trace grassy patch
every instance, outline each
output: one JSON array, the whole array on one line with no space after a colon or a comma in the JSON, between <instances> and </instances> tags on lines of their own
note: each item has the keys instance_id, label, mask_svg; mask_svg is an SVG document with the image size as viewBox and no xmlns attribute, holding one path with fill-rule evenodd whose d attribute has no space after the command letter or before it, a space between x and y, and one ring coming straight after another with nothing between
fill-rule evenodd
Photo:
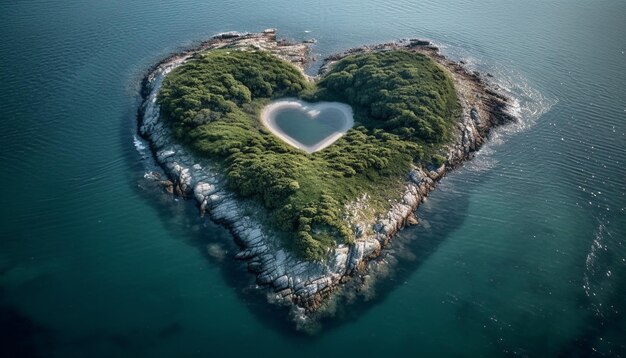
<instances>
[{"instance_id":1,"label":"grassy patch","mask_svg":"<svg viewBox=\"0 0 626 358\"><path fill-rule=\"evenodd\" d=\"M222 166L231 189L242 196L258 200L271 214L273 227L291 238L290 247L306 259L323 259L330 248L339 243L350 243L354 235L344 219L344 205L367 192L370 196L370 204L380 210L388 209L388 199L396 199L412 163L422 164L432 162L439 148L451 139L459 108L451 80L433 61L422 55L403 51L394 51L351 56L339 61L316 85L307 82L299 70L290 64L262 51L220 49L199 54L167 76L159 95L163 116L171 123L175 136L198 154L209 157ZM273 136L260 124L259 113L270 100L287 96L298 97L308 101L338 101L350 104L355 112L356 126L335 143L322 151L309 154L289 146Z\"/></svg>"}]
</instances>

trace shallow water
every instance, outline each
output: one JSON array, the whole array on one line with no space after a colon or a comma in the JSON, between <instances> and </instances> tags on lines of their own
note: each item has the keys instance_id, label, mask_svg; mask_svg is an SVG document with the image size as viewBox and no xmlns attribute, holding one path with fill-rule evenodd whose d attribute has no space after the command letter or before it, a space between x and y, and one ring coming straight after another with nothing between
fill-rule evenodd
<instances>
[{"instance_id":1,"label":"shallow water","mask_svg":"<svg viewBox=\"0 0 626 358\"><path fill-rule=\"evenodd\" d=\"M285 107L287 108L277 108L271 112L272 124L277 130L300 143L306 146L313 146L319 143L338 132L345 132L346 122L348 120L342 110L333 107L318 109ZM316 106L321 104L317 103Z\"/></svg>"},{"instance_id":2,"label":"shallow water","mask_svg":"<svg viewBox=\"0 0 626 358\"><path fill-rule=\"evenodd\" d=\"M625 4L620 1L471 2L467 1L389 2L361 1L272 2L214 1L32 1L0 2L0 140L2 144L0 252L0 352L62 356L276 355L331 356L390 354L527 355L624 354L626 275L626 168L626 73ZM475 160L445 179L417 214L423 225L403 231L394 247L399 257L395 270L366 302L359 300L325 323L321 333L311 338L299 335L250 288L251 278L232 257L235 250L226 230L199 219L192 205L163 196L144 179L149 153L134 146L139 82L150 66L168 54L224 30L255 31L277 26L281 35L298 40L317 38L314 50L320 57L355 46L407 37L431 38L451 57L463 60L472 68L488 73L517 99L520 123L501 130Z\"/></svg>"},{"instance_id":3,"label":"shallow water","mask_svg":"<svg viewBox=\"0 0 626 358\"><path fill-rule=\"evenodd\" d=\"M322 122L322 118L329 118L325 116L320 118L320 122L316 123L307 115L296 109L283 109L275 113L275 123L284 133L291 137L308 146L314 145L330 135L336 130L333 127Z\"/></svg>"}]
</instances>

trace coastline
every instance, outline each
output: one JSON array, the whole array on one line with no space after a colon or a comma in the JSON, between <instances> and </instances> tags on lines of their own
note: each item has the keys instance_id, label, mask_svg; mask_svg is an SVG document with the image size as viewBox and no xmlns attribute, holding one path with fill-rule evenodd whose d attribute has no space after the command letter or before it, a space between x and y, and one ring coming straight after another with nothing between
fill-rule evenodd
<instances>
[{"instance_id":1,"label":"coastline","mask_svg":"<svg viewBox=\"0 0 626 358\"><path fill-rule=\"evenodd\" d=\"M300 260L281 248L276 237L262 225L261 213L253 202L237 198L227 190L224 179L209 160L195 158L181 145L175 142L167 126L160 121L156 97L162 80L167 73L198 52L226 46L242 47L252 46L269 51L290 62L303 71L309 60L309 50L306 43L295 44L277 40L273 29L256 34L240 34L230 33L218 35L195 48L170 56L152 68L143 80L142 87L143 102L138 113L140 135L149 142L156 161L169 179L161 181L167 190L178 196L195 199L203 216L207 212L213 220L229 228L235 240L242 249L235 257L248 262L248 269L256 275L258 284L267 288L268 299L274 303L288 305L298 327L305 328L323 314L330 297L349 281L351 286L365 286L372 277L368 274L384 246L390 242L396 232L408 224L415 223L414 211L445 174L472 157L472 153L481 147L493 127L515 120L508 112L507 99L486 83L477 74L466 71L461 65L448 60L440 54L437 48L426 41L410 40L352 49L326 59L319 74L324 73L333 63L346 56L365 52L401 49L422 53L433 59L451 75L462 107L462 116L457 127L454 144L450 145L446 162L439 168L413 168L408 174L404 190L388 211L372 221L349 219L356 228L373 228L373 233L355 238L355 245L338 245L325 263ZM348 210L358 211L360 204L358 199ZM247 212L255 212L255 217L248 216Z\"/></svg>"}]
</instances>

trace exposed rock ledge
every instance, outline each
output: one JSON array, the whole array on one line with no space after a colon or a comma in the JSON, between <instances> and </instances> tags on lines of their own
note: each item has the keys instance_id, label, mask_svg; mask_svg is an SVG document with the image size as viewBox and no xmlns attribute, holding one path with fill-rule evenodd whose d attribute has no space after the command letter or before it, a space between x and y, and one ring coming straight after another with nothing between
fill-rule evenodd
<instances>
[{"instance_id":1,"label":"exposed rock ledge","mask_svg":"<svg viewBox=\"0 0 626 358\"><path fill-rule=\"evenodd\" d=\"M224 179L210 162L193 156L174 140L168 128L160 119L156 97L164 76L199 51L216 48L252 46L269 51L275 55L292 63L303 70L309 59L308 43L291 43L276 40L275 30L267 30L261 33L249 34L229 33L218 35L195 48L169 57L153 68L144 79L142 90L143 101L138 114L140 135L149 141L156 160L170 179L169 188L174 194L196 200L202 214L208 213L213 220L228 227L241 248L235 258L247 261L249 270L255 274L259 285L265 287L272 302L289 305L298 326L305 325L319 312L324 310L325 304L342 283L351 282L351 286L365 283L370 261L380 255L382 249L403 226L416 222L414 212L438 181L452 168L471 158L473 152L480 148L492 127L514 120L507 112L507 99L492 89L474 73L467 72L461 65L445 59L429 41L408 40L374 46L356 48L325 59L322 73L335 61L352 54L393 49L404 49L429 55L451 74L463 109L455 144L449 147L447 162L439 168L413 168L408 175L404 191L390 207L389 211L370 222L350 222L359 234L352 246L338 245L324 263L303 261L281 248L276 239L262 224L250 209L254 204L240 199L226 189ZM351 207L358 208L359 201ZM248 216L251 211L256 217Z\"/></svg>"}]
</instances>

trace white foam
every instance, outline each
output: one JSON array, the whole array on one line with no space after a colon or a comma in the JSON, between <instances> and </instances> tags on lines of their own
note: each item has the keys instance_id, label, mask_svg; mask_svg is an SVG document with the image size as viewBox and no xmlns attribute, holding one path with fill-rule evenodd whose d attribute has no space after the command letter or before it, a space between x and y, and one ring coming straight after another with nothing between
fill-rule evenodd
<instances>
[{"instance_id":1,"label":"white foam","mask_svg":"<svg viewBox=\"0 0 626 358\"><path fill-rule=\"evenodd\" d=\"M507 113L516 118L516 122L497 128L491 133L490 138L476 154L475 158L467 163L465 167L470 170L481 171L489 170L497 164L497 160L493 155L497 147L503 144L509 136L525 131L534 125L542 115L549 111L559 100L555 98L549 98L545 96L530 84L528 79L522 74L513 70L509 65L490 62L481 57L470 53L466 49L437 44L441 51L446 57L456 61L463 61L465 68L469 71L477 71L481 73L487 73L491 75L486 81L495 86L497 90L510 98L510 102Z\"/></svg>"},{"instance_id":2,"label":"white foam","mask_svg":"<svg viewBox=\"0 0 626 358\"><path fill-rule=\"evenodd\" d=\"M137 135L135 134L133 137L133 142L135 147L139 153L144 154L147 148L147 143L143 140Z\"/></svg>"}]
</instances>

